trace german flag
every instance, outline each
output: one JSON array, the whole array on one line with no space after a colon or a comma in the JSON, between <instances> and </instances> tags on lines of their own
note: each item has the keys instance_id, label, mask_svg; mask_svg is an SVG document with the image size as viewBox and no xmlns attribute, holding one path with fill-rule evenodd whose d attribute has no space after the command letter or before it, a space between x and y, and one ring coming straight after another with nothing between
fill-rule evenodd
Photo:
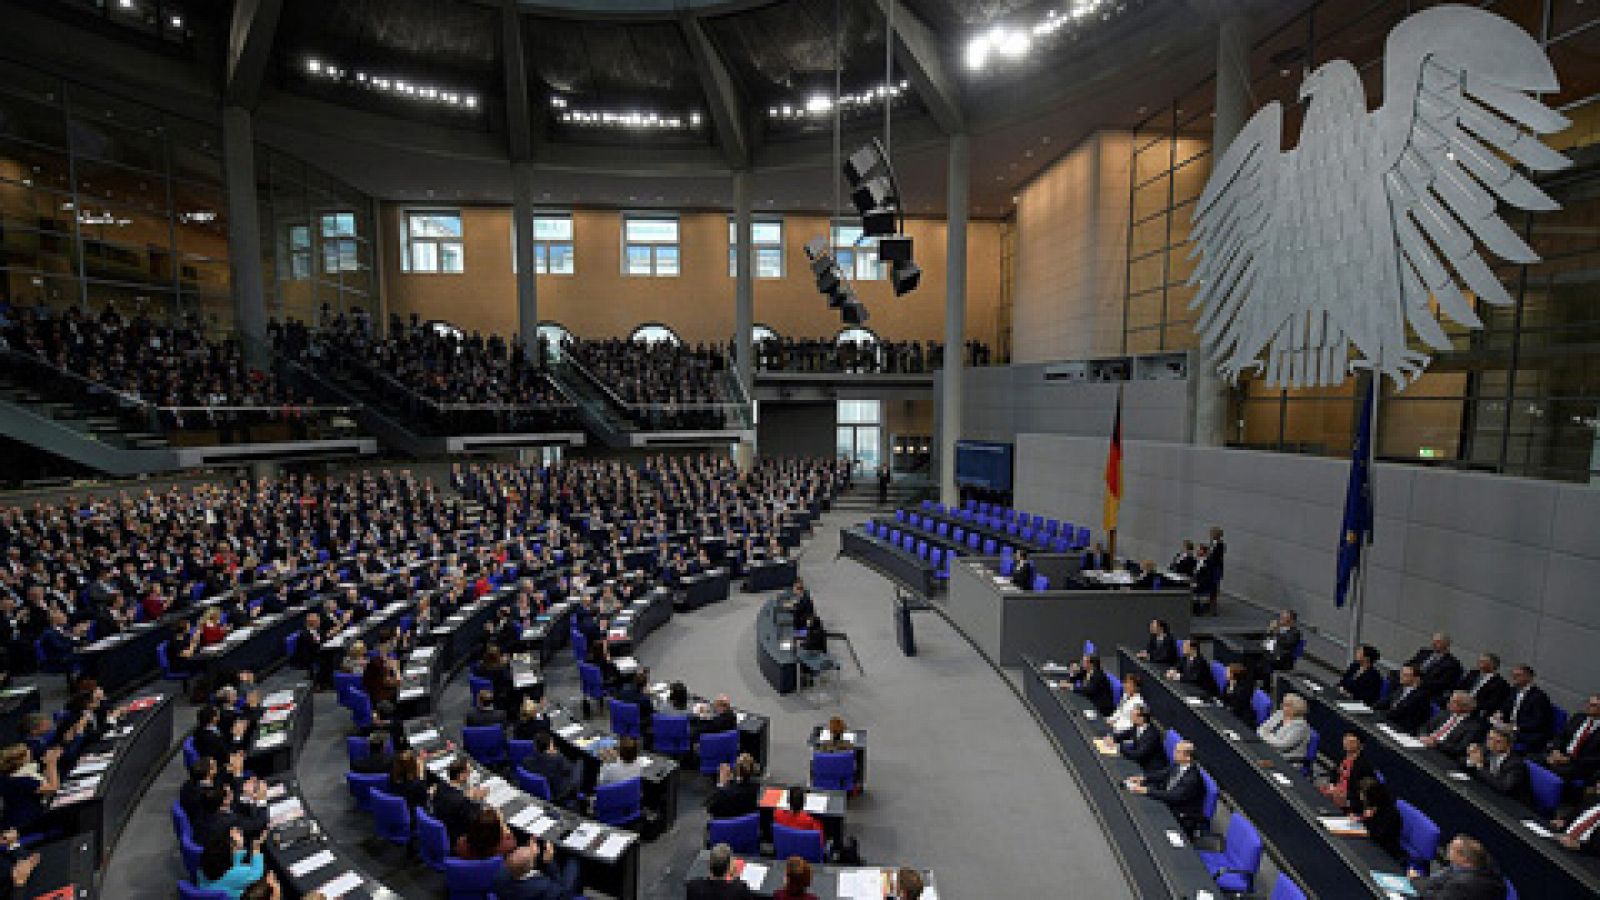
<instances>
[{"instance_id":1,"label":"german flag","mask_svg":"<svg viewBox=\"0 0 1600 900\"><path fill-rule=\"evenodd\" d=\"M1105 483L1106 491L1104 499L1103 516L1104 529L1108 536L1117 529L1118 517L1123 491L1122 401L1122 394L1119 387L1114 423L1110 439L1105 470Z\"/></svg>"}]
</instances>

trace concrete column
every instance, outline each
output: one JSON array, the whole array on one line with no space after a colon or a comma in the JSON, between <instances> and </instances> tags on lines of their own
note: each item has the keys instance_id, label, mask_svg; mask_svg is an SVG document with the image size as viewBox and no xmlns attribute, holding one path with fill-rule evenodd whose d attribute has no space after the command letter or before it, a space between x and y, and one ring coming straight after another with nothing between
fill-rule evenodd
<instances>
[{"instance_id":1,"label":"concrete column","mask_svg":"<svg viewBox=\"0 0 1600 900\"><path fill-rule=\"evenodd\" d=\"M735 318L734 341L736 376L746 395L754 405L753 296L754 270L752 226L753 178L750 170L743 169L733 172L733 183L735 226ZM735 458L742 471L747 471L753 465L756 449L753 441L741 441L735 451Z\"/></svg>"},{"instance_id":2,"label":"concrete column","mask_svg":"<svg viewBox=\"0 0 1600 900\"><path fill-rule=\"evenodd\" d=\"M235 313L235 324L247 363L258 367L268 364L259 207L255 169L252 116L249 110L238 106L228 106L223 109L223 143L229 222L229 252Z\"/></svg>"},{"instance_id":3,"label":"concrete column","mask_svg":"<svg viewBox=\"0 0 1600 900\"><path fill-rule=\"evenodd\" d=\"M1246 123L1251 113L1248 79L1249 53L1248 41L1249 21L1245 16L1232 16L1221 20L1219 30L1215 86L1212 159L1219 159ZM1224 446L1229 432L1228 411L1229 388L1214 366L1205 363L1208 348L1196 348L1190 382L1193 394L1191 406L1193 413L1191 442L1203 446Z\"/></svg>"},{"instance_id":4,"label":"concrete column","mask_svg":"<svg viewBox=\"0 0 1600 900\"><path fill-rule=\"evenodd\" d=\"M967 271L967 229L969 193L969 142L966 133L951 134L948 152L946 283L945 326L939 442L939 472L940 502L949 505L959 504L959 499L955 481L955 447L962 430L962 417Z\"/></svg>"},{"instance_id":5,"label":"concrete column","mask_svg":"<svg viewBox=\"0 0 1600 900\"><path fill-rule=\"evenodd\" d=\"M532 358L538 351L537 330L538 326L536 257L533 221L534 212L533 193L533 165L524 161L513 161L512 166L513 196L513 213L516 254L516 282L518 313L518 335L526 353Z\"/></svg>"}]
</instances>

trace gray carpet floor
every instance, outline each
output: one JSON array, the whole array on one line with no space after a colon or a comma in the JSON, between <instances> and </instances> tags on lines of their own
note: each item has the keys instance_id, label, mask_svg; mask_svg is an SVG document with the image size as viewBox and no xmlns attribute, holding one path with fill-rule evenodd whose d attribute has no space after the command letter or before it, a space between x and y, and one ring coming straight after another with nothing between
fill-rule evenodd
<instances>
[{"instance_id":1,"label":"gray carpet floor","mask_svg":"<svg viewBox=\"0 0 1600 900\"><path fill-rule=\"evenodd\" d=\"M807 733L835 713L869 734L867 790L850 804L845 828L859 839L864 860L875 864L911 864L935 869L943 898L1130 897L1129 887L1078 787L1010 684L935 612L917 615L918 656L904 657L894 643L889 582L851 560L837 559L838 530L865 516L852 510L828 515L806 544L800 570L831 630L848 632L866 673L848 663L835 697L778 696L763 679L756 661L754 618L762 598L735 591L729 602L676 616L644 642L638 654L657 680L681 680L701 695L729 694L737 705L772 717L770 777L803 782L808 769ZM377 839L344 790L344 736L349 733L349 717L328 694L319 694L313 730L297 769L311 811L364 867L405 898L443 897L443 879ZM180 757L173 755L136 811L107 866L106 897L171 897L182 869L166 811L183 777ZM702 844L708 784L698 774L684 773L675 828L643 847L640 894L647 898L681 898L683 869ZM449 730L458 730L465 705L465 676L451 680L436 703ZM549 693L559 701L577 695L575 668L564 651L547 672ZM179 729L186 729L194 714L187 704L177 712Z\"/></svg>"}]
</instances>

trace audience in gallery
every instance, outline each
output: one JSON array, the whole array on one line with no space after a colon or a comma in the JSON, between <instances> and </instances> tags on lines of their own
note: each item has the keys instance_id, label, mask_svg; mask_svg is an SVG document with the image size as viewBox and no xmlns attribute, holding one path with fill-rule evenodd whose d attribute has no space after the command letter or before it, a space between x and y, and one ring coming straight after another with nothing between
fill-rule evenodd
<instances>
[{"instance_id":1,"label":"audience in gallery","mask_svg":"<svg viewBox=\"0 0 1600 900\"><path fill-rule=\"evenodd\" d=\"M756 363L761 370L808 372L910 374L931 373L943 365L943 344L935 341L895 341L818 338L769 337L754 343ZM993 358L987 343L975 340L966 342L964 365L971 367L992 365ZM734 356L730 342L729 359Z\"/></svg>"}]
</instances>

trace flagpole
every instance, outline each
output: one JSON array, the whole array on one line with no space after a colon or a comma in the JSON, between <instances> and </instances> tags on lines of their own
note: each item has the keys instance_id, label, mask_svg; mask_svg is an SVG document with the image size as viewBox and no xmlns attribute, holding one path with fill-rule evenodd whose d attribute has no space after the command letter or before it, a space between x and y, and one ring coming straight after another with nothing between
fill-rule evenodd
<instances>
[{"instance_id":1,"label":"flagpole","mask_svg":"<svg viewBox=\"0 0 1600 900\"><path fill-rule=\"evenodd\" d=\"M1369 547L1362 549L1360 564L1356 573L1356 582L1351 610L1347 651L1348 661L1355 662L1360 647L1368 570L1373 562ZM1370 404L1370 413L1366 454L1367 478L1369 496L1375 497L1376 479L1375 461L1376 457L1379 401L1381 396L1381 369L1375 365L1369 378ZM1375 504L1370 507L1370 517L1363 539L1370 541L1375 527L1376 510Z\"/></svg>"}]
</instances>

